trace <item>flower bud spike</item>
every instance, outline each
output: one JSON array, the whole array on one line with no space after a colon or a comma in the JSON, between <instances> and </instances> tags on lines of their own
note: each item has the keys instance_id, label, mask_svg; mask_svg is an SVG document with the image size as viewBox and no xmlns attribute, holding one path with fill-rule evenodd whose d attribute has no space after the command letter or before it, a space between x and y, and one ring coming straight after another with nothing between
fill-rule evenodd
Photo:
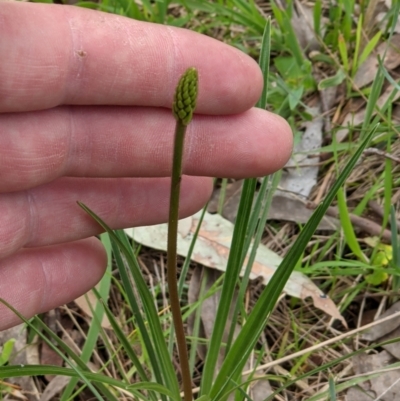
<instances>
[{"instance_id":1,"label":"flower bud spike","mask_svg":"<svg viewBox=\"0 0 400 401\"><path fill-rule=\"evenodd\" d=\"M189 124L192 119L194 110L196 106L197 95L198 89L198 71L194 68L188 68L185 72L181 77L177 86L174 98L173 106L172 110L175 117L177 121L186 126Z\"/></svg>"}]
</instances>

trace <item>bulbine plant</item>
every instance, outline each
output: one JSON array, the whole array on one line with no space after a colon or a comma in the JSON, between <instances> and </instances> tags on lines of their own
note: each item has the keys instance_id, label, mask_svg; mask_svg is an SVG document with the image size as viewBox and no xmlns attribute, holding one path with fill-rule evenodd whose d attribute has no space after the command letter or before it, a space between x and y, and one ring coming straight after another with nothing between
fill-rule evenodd
<instances>
[{"instance_id":1,"label":"bulbine plant","mask_svg":"<svg viewBox=\"0 0 400 401\"><path fill-rule=\"evenodd\" d=\"M253 208L253 201L255 190L255 179L246 180L243 189L233 235L231 248L212 335L209 342L197 399L203 401L225 401L232 392L238 391L243 393L242 387L248 386L249 381L243 382L242 375L245 365L260 336L288 278L302 255L311 237L326 211L376 130L372 130L364 139L359 147L338 177L325 199L317 208L257 301L253 309L249 314L237 337L229 343L222 345L223 333L230 329L227 325L229 310L232 306L235 289L239 280L239 275L256 229L260 216L265 216L257 199ZM142 341L143 353L148 355L149 365L145 370L141 362L110 311L104 304L106 313L126 353L131 359L140 382L126 387L141 399L173 401L183 400L175 368L172 363L172 351L168 350L167 344L153 297L145 282L128 238L122 230L113 231L85 205L79 203L81 207L99 223L109 234L114 254L129 304L132 309L135 326L140 333ZM177 232L183 149L186 128L192 118L196 103L198 88L198 75L195 68L189 68L182 76L177 86L172 109L176 120L171 187L168 237L167 274L168 289L177 347L179 357L184 401L192 401L193 397L192 383L178 290L176 262L177 254ZM217 360L223 347L225 347L225 357L221 365L217 368ZM258 105L265 108L266 96L265 89ZM262 57L263 62L268 65L268 57ZM265 78L267 69L263 67ZM132 281L136 288L132 288Z\"/></svg>"},{"instance_id":2,"label":"bulbine plant","mask_svg":"<svg viewBox=\"0 0 400 401\"><path fill-rule=\"evenodd\" d=\"M184 396L184 401L192 401L192 386L186 340L181 312L177 280L177 246L179 203L184 141L186 129L192 118L196 103L198 88L198 74L196 68L189 68L182 76L176 89L172 110L176 121L173 157L173 161L170 196L170 204L168 230L167 281L173 321L175 330L182 377Z\"/></svg>"},{"instance_id":3,"label":"bulbine plant","mask_svg":"<svg viewBox=\"0 0 400 401\"><path fill-rule=\"evenodd\" d=\"M211 337L207 345L207 352L201 375L200 387L193 392L192 374L188 360L186 338L180 304L180 288L177 284L177 231L183 148L186 128L193 116L198 89L198 74L195 68L189 68L182 76L177 86L172 109L176 119L169 219L167 277L169 298L174 326L168 332L176 334L176 347L178 351L184 401L191 401L195 393L198 401L225 401L233 391L240 399L248 398L244 391L253 377L243 379L242 373L249 358L286 283L328 207L345 181L374 134L375 128L367 134L341 173L324 200L316 209L246 318L236 338L232 335L225 344L222 340L225 332L232 332L238 320L229 321L229 312L233 306L238 311L243 300L246 281L242 281L239 296L235 297L235 290L241 281L239 276L251 246L248 269L255 254L267 216L266 207L261 206L270 198L268 178L264 180L254 202L257 179L245 180L240 201L225 275L223 279L219 304ZM144 278L131 243L123 230L114 231L99 217L85 205L77 203L103 228L122 281L121 291L132 312L132 322L140 347L133 347L131 339L102 299L102 295L94 290L100 302L101 311L106 314L123 352L132 362L128 375L116 361L118 379L111 378L104 373L92 373L86 365L91 353L86 356L78 355L60 339L37 317L35 324L31 324L13 309L40 337L64 359L66 367L36 365L0 367L0 378L35 375L57 374L72 377L71 389L63 393L61 400L68 400L78 380L91 391L98 400L118 401L118 390L128 392L135 400L166 401L182 401L181 388L173 360L173 347L168 345L166 333L152 294ZM264 87L258 107L266 109L270 45L270 22L267 21L262 43L260 66L264 75ZM225 354L222 363L217 364L221 351ZM95 339L101 329L99 324Z\"/></svg>"},{"instance_id":4,"label":"bulbine plant","mask_svg":"<svg viewBox=\"0 0 400 401\"><path fill-rule=\"evenodd\" d=\"M220 301L215 319L216 323L208 345L208 350L202 372L202 377L197 399L203 401L225 401L231 393L237 391L243 395L243 387L248 386L249 381L243 382L242 375L245 365L261 334L285 284L330 204L343 184L375 132L373 129L364 139L341 173L324 200L317 208L257 301L253 309L249 314L236 339L231 339L230 343L222 345L223 333L231 328L227 326L229 310L232 306L235 291L243 264L261 216L265 217L259 201L266 194L261 194L253 205L256 183L255 179L246 180L243 189L233 235L230 253L221 291ZM80 203L81 207L89 213L109 234L115 257L129 302L134 316L134 322L142 338L142 344L149 359L151 374L144 370L141 363L105 305L106 312L117 333L121 331L120 340L131 359L139 377L142 381L134 386L138 398L169 401L183 400L172 359L172 352L168 350L158 314L151 293L147 287L129 241L123 231L114 232L86 206ZM182 75L177 87L172 108L176 121L170 201L168 240L167 273L168 290L179 358L184 401L192 401L193 397L191 376L177 282L176 260L177 256L177 232L183 149L186 127L191 121L196 104L198 88L198 75L195 68L190 68ZM264 73L265 87L258 106L265 108L267 91L269 56L269 23L267 25L263 40L264 52L261 56L261 66ZM217 368L217 361L222 347L225 347L225 357L221 365ZM131 284L132 280L137 288L133 291ZM127 266L122 259L122 255L126 258Z\"/></svg>"}]
</instances>

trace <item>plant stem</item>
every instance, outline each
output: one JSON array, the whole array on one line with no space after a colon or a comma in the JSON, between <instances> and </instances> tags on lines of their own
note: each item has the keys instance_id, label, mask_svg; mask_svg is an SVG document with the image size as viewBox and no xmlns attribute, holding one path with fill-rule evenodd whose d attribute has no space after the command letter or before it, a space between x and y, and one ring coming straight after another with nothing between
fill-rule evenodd
<instances>
[{"instance_id":1,"label":"plant stem","mask_svg":"<svg viewBox=\"0 0 400 401\"><path fill-rule=\"evenodd\" d=\"M178 222L180 187L182 172L182 160L184 139L186 128L180 121L177 121L175 132L175 138L173 160L173 166L171 184L169 217L168 236L167 279L172 315L176 334L177 346L181 368L184 396L184 401L192 401L192 387L185 334L183 324L181 313L177 282L177 244Z\"/></svg>"},{"instance_id":2,"label":"plant stem","mask_svg":"<svg viewBox=\"0 0 400 401\"><path fill-rule=\"evenodd\" d=\"M197 93L198 77L197 70L193 68L189 68L182 76L176 89L173 106L173 113L177 121L175 131L171 184L169 217L167 254L167 279L173 322L175 330L183 385L184 401L192 401L193 397L192 392L192 385L187 348L185 333L181 313L177 277L177 241L179 209L180 188L182 173L182 163L184 139L187 125L190 123L196 103Z\"/></svg>"}]
</instances>

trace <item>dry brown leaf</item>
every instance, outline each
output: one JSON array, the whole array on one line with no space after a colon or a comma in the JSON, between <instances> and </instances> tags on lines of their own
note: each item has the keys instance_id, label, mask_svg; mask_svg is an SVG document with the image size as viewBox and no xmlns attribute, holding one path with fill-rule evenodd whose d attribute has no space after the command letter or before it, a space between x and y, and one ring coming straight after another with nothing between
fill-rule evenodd
<instances>
[{"instance_id":1,"label":"dry brown leaf","mask_svg":"<svg viewBox=\"0 0 400 401\"><path fill-rule=\"evenodd\" d=\"M319 92L321 100L322 111L325 113L329 112L334 105L335 104L338 92L338 86L334 86L324 89L320 90ZM325 131L327 132L330 130L325 127Z\"/></svg>"},{"instance_id":2,"label":"dry brown leaf","mask_svg":"<svg viewBox=\"0 0 400 401\"><path fill-rule=\"evenodd\" d=\"M277 190L273 198L269 213L269 219L289 221L293 221L299 224L305 224L310 218L314 211L314 209L310 209L307 205L305 201L297 196L290 193ZM338 228L340 224L338 219L333 217L324 216L322 220L318 226L317 230L334 231Z\"/></svg>"},{"instance_id":3,"label":"dry brown leaf","mask_svg":"<svg viewBox=\"0 0 400 401\"><path fill-rule=\"evenodd\" d=\"M368 341L375 341L390 333L396 329L400 326L400 316L387 321L382 324L378 324L370 329L366 331L361 334L361 338ZM394 314L400 311L400 301L394 304L381 315L378 320Z\"/></svg>"},{"instance_id":4,"label":"dry brown leaf","mask_svg":"<svg viewBox=\"0 0 400 401\"><path fill-rule=\"evenodd\" d=\"M253 382L252 382L248 391L251 400L256 401L263 401L273 393L272 387L271 386L268 380L264 379L260 379Z\"/></svg>"},{"instance_id":5,"label":"dry brown leaf","mask_svg":"<svg viewBox=\"0 0 400 401\"><path fill-rule=\"evenodd\" d=\"M313 120L306 123L306 127L300 141L295 144L292 156L286 165L278 188L305 198L304 199L308 198L312 189L316 184L319 170L319 158L317 153L309 154L317 149L321 148L322 144L322 139L323 119L321 116L321 106L313 108L309 108L308 112L314 116Z\"/></svg>"},{"instance_id":6,"label":"dry brown leaf","mask_svg":"<svg viewBox=\"0 0 400 401\"><path fill-rule=\"evenodd\" d=\"M399 341L395 341L397 342L390 343L382 346L382 348L383 348L387 351L393 356L400 361L400 350ZM388 334L380 338L380 342L386 342L384 341L399 339L400 337L400 326Z\"/></svg>"},{"instance_id":7,"label":"dry brown leaf","mask_svg":"<svg viewBox=\"0 0 400 401\"><path fill-rule=\"evenodd\" d=\"M349 132L348 126L354 127L362 124L365 118L366 108L364 107L363 109L354 114L351 113L347 114L342 124L343 128L339 129L336 134L336 138L338 142L342 142L347 136ZM392 93L394 88L390 84L379 98L376 105L380 108L384 105ZM393 102L400 98L400 91L397 91L393 98ZM373 116L376 112L374 109Z\"/></svg>"},{"instance_id":8,"label":"dry brown leaf","mask_svg":"<svg viewBox=\"0 0 400 401\"><path fill-rule=\"evenodd\" d=\"M234 225L219 215L213 215L206 213L193 251L192 258L196 262L221 271L225 271L229 254ZM347 325L333 301L328 297L306 276L294 270L284 288L284 292L291 296L302 299L312 297L315 306L336 319ZM264 285L267 284L281 262L282 258L262 244L258 247L256 259L250 275L250 279L261 278ZM165 251L167 240L167 224L158 225L125 230L125 232L137 242L146 246ZM180 222L180 231L178 237L178 254L186 257L201 214L200 212Z\"/></svg>"},{"instance_id":9,"label":"dry brown leaf","mask_svg":"<svg viewBox=\"0 0 400 401\"><path fill-rule=\"evenodd\" d=\"M305 124L305 130L300 141L295 145L292 157L288 162L285 167L279 187L280 189L275 192L269 212L268 217L269 220L278 220L291 221L300 224L306 223L314 212L306 207L306 202L313 188L317 184L317 180L319 169L319 157L315 157L317 154L306 154L322 147L322 139L323 119L321 116L321 107L319 106L308 110L315 118ZM229 221L234 222L236 217L241 194L241 189L243 181L241 180L228 185L222 214ZM335 230L339 224L338 220L333 218L324 217L318 228L320 230ZM209 213L216 212L218 208L219 196L219 192L217 189L214 193L208 208Z\"/></svg>"},{"instance_id":10,"label":"dry brown leaf","mask_svg":"<svg viewBox=\"0 0 400 401\"><path fill-rule=\"evenodd\" d=\"M377 400L388 401L400 401L400 380L399 369L380 373L377 377L372 378L369 380L370 388L375 394ZM353 367L357 375L358 374L372 374L386 367L395 361L393 357L386 351L383 351L378 354L369 354L364 353L357 355L352 358Z\"/></svg>"},{"instance_id":11,"label":"dry brown leaf","mask_svg":"<svg viewBox=\"0 0 400 401\"><path fill-rule=\"evenodd\" d=\"M91 318L93 318L93 314L92 312L95 308L98 300L94 293L90 289L90 291L78 298L73 301L77 304L77 305L85 314ZM104 314L101 324L101 326L105 329L111 329L111 325L107 316Z\"/></svg>"},{"instance_id":12,"label":"dry brown leaf","mask_svg":"<svg viewBox=\"0 0 400 401\"><path fill-rule=\"evenodd\" d=\"M308 209L306 205L312 190L317 183L317 179L319 171L319 156L316 152L322 145L323 118L321 116L321 106L319 105L313 108L309 108L309 112L314 116L313 120L306 123L304 132L301 141L295 145L293 155L286 165L279 185L279 189L275 192L269 212L269 219L273 219L291 221L298 223L306 223L312 215L313 211ZM321 230L336 230L339 224L337 219L325 216L317 228Z\"/></svg>"},{"instance_id":13,"label":"dry brown leaf","mask_svg":"<svg viewBox=\"0 0 400 401\"><path fill-rule=\"evenodd\" d=\"M63 364L63 358L53 349L45 342L42 342L41 346L40 355L40 361L42 365L62 366ZM45 377L48 382L50 382L57 376L51 375L46 375Z\"/></svg>"},{"instance_id":14,"label":"dry brown leaf","mask_svg":"<svg viewBox=\"0 0 400 401\"><path fill-rule=\"evenodd\" d=\"M223 207L222 214L228 221L234 222L236 218L243 182L243 180L238 180L234 182L229 184L228 184L226 189ZM213 193L212 197L208 205L207 211L210 213L217 213L218 209L220 193L220 189L216 189Z\"/></svg>"},{"instance_id":15,"label":"dry brown leaf","mask_svg":"<svg viewBox=\"0 0 400 401\"><path fill-rule=\"evenodd\" d=\"M320 43L316 37L314 27L313 8L308 6L304 5L297 0L295 3L295 12L293 12L291 21L293 29L295 33L298 40L299 44L303 50L310 51L315 50L319 50L321 46ZM322 26L322 32L325 28ZM324 21L322 21L322 25L323 25Z\"/></svg>"},{"instance_id":16,"label":"dry brown leaf","mask_svg":"<svg viewBox=\"0 0 400 401\"><path fill-rule=\"evenodd\" d=\"M290 221L299 224L305 224L313 214L314 210L308 207L306 201L293 193L276 190L274 194L268 214L268 220ZM222 216L231 222L234 222L236 217L241 194L240 189L239 190L229 194L229 196L224 204ZM335 218L327 216L324 216L321 222L318 226L317 230L332 231L336 230L339 226L339 220ZM217 210L219 192L218 190L214 192L211 205L209 203L208 211L214 214ZM242 184L241 180L236 182Z\"/></svg>"},{"instance_id":17,"label":"dry brown leaf","mask_svg":"<svg viewBox=\"0 0 400 401\"><path fill-rule=\"evenodd\" d=\"M54 400L56 395L60 393L66 386L69 382L71 378L66 376L57 376L47 385L44 391L41 396L40 401L49 401Z\"/></svg>"},{"instance_id":18,"label":"dry brown leaf","mask_svg":"<svg viewBox=\"0 0 400 401\"><path fill-rule=\"evenodd\" d=\"M384 351L378 354L373 355L361 354L353 358L353 365L354 369L357 374L372 373L377 370L387 367L391 363L400 360L399 342L389 344L383 345ZM375 392L376 399L387 401L400 401L400 379L399 370L381 373L377 378L370 379L370 389ZM360 334L361 338L365 340L382 342L393 339L398 339L400 336L400 317L395 317L383 323L376 325L370 329ZM386 312L382 314L378 320L391 316L400 311L400 301L390 307ZM348 394L347 401L357 401L357 398L351 398Z\"/></svg>"},{"instance_id":19,"label":"dry brown leaf","mask_svg":"<svg viewBox=\"0 0 400 401\"><path fill-rule=\"evenodd\" d=\"M375 396L375 393L371 391L362 389L357 387L351 387L347 392L346 396L345 397L345 401L360 401L373 400Z\"/></svg>"},{"instance_id":20,"label":"dry brown leaf","mask_svg":"<svg viewBox=\"0 0 400 401\"><path fill-rule=\"evenodd\" d=\"M392 36L389 47L385 41L377 47L376 51L371 53L364 63L360 66L354 78L354 83L359 89L371 83L375 78L379 69L378 54L382 60L387 48L386 55L383 64L387 70L391 71L400 65L400 34L396 34Z\"/></svg>"}]
</instances>

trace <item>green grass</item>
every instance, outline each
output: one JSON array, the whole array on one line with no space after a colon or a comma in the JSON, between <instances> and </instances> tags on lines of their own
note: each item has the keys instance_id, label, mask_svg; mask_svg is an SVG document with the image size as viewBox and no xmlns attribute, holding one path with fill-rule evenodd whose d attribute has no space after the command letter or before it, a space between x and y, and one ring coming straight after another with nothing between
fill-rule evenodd
<instances>
[{"instance_id":1,"label":"green grass","mask_svg":"<svg viewBox=\"0 0 400 401\"><path fill-rule=\"evenodd\" d=\"M279 238L269 242L279 250L285 249L284 260L271 280L261 293L251 297L251 308L246 307L246 294L250 294L248 279L256 248L262 240L272 240L264 230L274 190L279 184L280 173L262 180L251 179L244 181L226 274L208 293L204 288L198 302L183 309L185 322L191 312L195 314L194 334L189 338L190 369L196 387L195 398L204 401L226 400L229 393L233 391L236 400L252 399L251 392L245 393L249 383L259 376L242 377L246 362L252 356L256 362L253 370L267 361L279 360L335 336L343 327L332 327L327 316L323 316L307 301L285 299L276 305L286 281L294 269L300 269L339 305L351 328L355 328L362 311L354 312L364 301L372 303L386 296L394 303L400 284L400 249L394 195L400 184L400 168L393 160L380 156L362 156L367 145L399 157L398 137L400 125L392 116L399 85L381 61L373 81L362 89L353 85L357 71L380 44L390 45L400 8L400 2L395 0L380 28L367 20L372 2L339 0L334 6L326 7L325 2L316 0L311 11L314 35L320 49L312 54L302 47L292 21L294 6L292 0L284 10L274 1L259 2L238 0L214 1L158 1L102 0L98 3L78 2L80 6L111 12L140 20L184 27L209 35L232 45L259 59L266 83L258 107L266 108L286 118L299 140L305 123L312 118L309 108L325 89L339 88L338 100L323 115L332 123L324 135L323 148L308 152L310 156L323 152L327 156L319 171L319 184L329 177L322 201L306 225L300 227L294 223L268 222L268 229ZM0 366L0 378L34 375L55 374L70 376L71 380L61 395L61 400L79 399L87 388L96 399L118 400L124 390L134 399L179 400L181 396L174 358L174 331L171 324L171 314L159 304L162 281L153 295L138 263L134 246L122 231L113 232L90 211L86 209L108 232L101 237L109 256L109 268L96 293L98 301L93 310L94 318L87 332L82 351L79 355L59 339L37 318L27 326L62 355L68 368L48 366ZM274 392L299 400L334 400L343 398L347 388L368 379L368 375L355 379L340 376L351 355L342 340L287 361L279 370L267 372ZM366 239L369 235L355 226L349 215L368 216L371 201L377 201L382 207L381 234L371 246ZM199 338L201 305L204 299L218 292L220 297L214 330L210 339ZM335 232L313 234L331 202L337 206L341 225ZM360 125L342 125L347 105L356 101L364 102L365 115ZM385 266L377 256L382 248L382 231L390 224L392 257ZM103 349L101 371L93 374L85 367L99 347ZM187 274L190 270L189 257L181 270L178 289L183 299L187 298ZM203 363L196 354L198 344L207 345L208 355ZM113 328L112 335L101 327L100 323L106 313ZM249 250L250 254L245 277L239 280L239 272ZM393 84L390 96L384 103L378 100L388 84ZM307 392L300 392L298 383L305 380L314 386ZM118 281L111 277L111 253L117 268ZM219 212L223 211L224 196L228 181L223 181ZM348 128L348 134L340 143L335 135L343 128ZM373 343L353 351L357 353L380 345ZM222 364L217 363L222 349L225 355ZM319 189L319 185L310 197L314 202ZM7 347L0 357L7 363ZM241 329L235 337L234 332L237 325ZM360 17L354 18L356 7Z\"/></svg>"}]
</instances>

